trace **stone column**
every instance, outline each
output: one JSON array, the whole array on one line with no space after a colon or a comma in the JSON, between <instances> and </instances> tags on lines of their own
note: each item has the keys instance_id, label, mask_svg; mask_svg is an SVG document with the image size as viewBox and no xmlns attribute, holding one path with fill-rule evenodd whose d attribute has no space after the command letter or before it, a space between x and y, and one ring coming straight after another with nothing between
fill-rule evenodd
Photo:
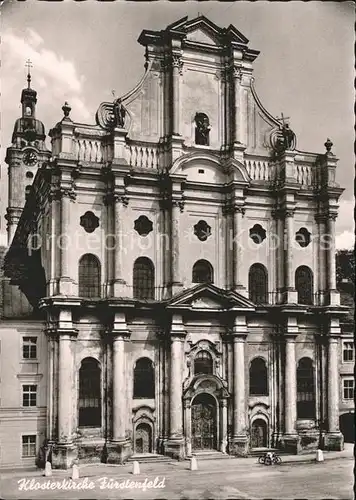
<instances>
[{"instance_id":1,"label":"stone column","mask_svg":"<svg viewBox=\"0 0 356 500\"><path fill-rule=\"evenodd\" d=\"M123 215L123 209L128 203L128 199L124 195L116 194L114 196L114 231L115 237L114 260L114 284L113 291L114 297L118 297L124 294L126 282L123 278L123 263L124 243L122 223Z\"/></svg>"},{"instance_id":2,"label":"stone column","mask_svg":"<svg viewBox=\"0 0 356 500\"><path fill-rule=\"evenodd\" d=\"M180 55L172 55L172 87L173 109L173 127L172 134L179 136L180 134L180 81L180 76L182 73L182 63Z\"/></svg>"},{"instance_id":3,"label":"stone column","mask_svg":"<svg viewBox=\"0 0 356 500\"><path fill-rule=\"evenodd\" d=\"M112 439L108 449L108 463L124 463L131 453L131 448L130 443L126 436L126 420L129 409L126 396L127 388L127 376L125 352L125 343L130 337L130 333L127 329L125 315L124 313L115 313L114 328L109 333L112 337L112 413L113 417L112 426Z\"/></svg>"},{"instance_id":4,"label":"stone column","mask_svg":"<svg viewBox=\"0 0 356 500\"><path fill-rule=\"evenodd\" d=\"M339 319L330 318L328 350L328 357L327 372L328 370L327 393L328 431L324 439L324 445L325 449L339 451L343 450L344 444L343 436L339 428L339 394L340 380L338 360L340 336L341 331L340 330Z\"/></svg>"},{"instance_id":5,"label":"stone column","mask_svg":"<svg viewBox=\"0 0 356 500\"><path fill-rule=\"evenodd\" d=\"M286 335L285 354L285 434L293 436L296 434L296 420L297 416L296 411L296 400L297 396L296 385L296 367L295 344L295 335Z\"/></svg>"},{"instance_id":6,"label":"stone column","mask_svg":"<svg viewBox=\"0 0 356 500\"><path fill-rule=\"evenodd\" d=\"M72 246L73 242L72 240L73 236L70 225L70 206L71 200L75 200L76 195L72 189L61 189L58 193L60 200L60 216L61 220L60 229L60 233L58 242L60 245L60 275L59 292L63 295L72 295L72 280L70 274L70 266L72 255Z\"/></svg>"},{"instance_id":7,"label":"stone column","mask_svg":"<svg viewBox=\"0 0 356 500\"><path fill-rule=\"evenodd\" d=\"M338 367L338 361L339 339L338 337L329 337L328 354L328 425L328 429L330 433L339 432L339 381L340 379Z\"/></svg>"},{"instance_id":8,"label":"stone column","mask_svg":"<svg viewBox=\"0 0 356 500\"><path fill-rule=\"evenodd\" d=\"M186 448L185 446L186 456L190 457L192 454L191 432L191 401L185 399L184 402L184 428L185 442Z\"/></svg>"},{"instance_id":9,"label":"stone column","mask_svg":"<svg viewBox=\"0 0 356 500\"><path fill-rule=\"evenodd\" d=\"M181 280L180 255L180 214L183 210L183 200L172 200L171 219L171 241L172 257L171 261L172 291L173 295L181 290L182 285Z\"/></svg>"},{"instance_id":10,"label":"stone column","mask_svg":"<svg viewBox=\"0 0 356 500\"><path fill-rule=\"evenodd\" d=\"M170 430L169 439L165 444L165 453L175 458L180 459L184 457L183 421L182 400L182 373L183 347L186 334L183 322L182 317L178 315L174 315L172 319L171 334L170 379L169 389L170 407Z\"/></svg>"},{"instance_id":11,"label":"stone column","mask_svg":"<svg viewBox=\"0 0 356 500\"><path fill-rule=\"evenodd\" d=\"M318 305L326 305L325 297L326 289L326 265L325 261L326 253L326 242L324 241L325 231L325 225L326 219L324 214L316 214L315 219L318 230L318 251L317 258L318 262L317 268L319 300Z\"/></svg>"},{"instance_id":12,"label":"stone column","mask_svg":"<svg viewBox=\"0 0 356 500\"><path fill-rule=\"evenodd\" d=\"M233 70L234 99L235 106L234 113L234 143L240 144L244 142L243 135L243 122L241 118L242 113L241 98L241 69L238 67L234 67Z\"/></svg>"},{"instance_id":13,"label":"stone column","mask_svg":"<svg viewBox=\"0 0 356 500\"><path fill-rule=\"evenodd\" d=\"M58 439L60 444L72 443L72 386L73 364L73 359L71 345L71 336L67 334L62 334L59 338L59 379L58 402Z\"/></svg>"},{"instance_id":14,"label":"stone column","mask_svg":"<svg viewBox=\"0 0 356 500\"><path fill-rule=\"evenodd\" d=\"M330 305L336 306L340 305L340 301L339 294L337 290L336 281L336 267L335 244L335 226L337 214L331 212L328 217L328 224L327 224L329 236L328 243L328 273L328 288L330 300Z\"/></svg>"},{"instance_id":15,"label":"stone column","mask_svg":"<svg viewBox=\"0 0 356 500\"><path fill-rule=\"evenodd\" d=\"M294 278L293 257L294 228L294 210L288 208L285 213L285 238L284 242L285 248L285 260L284 264L285 282L285 295L287 303L297 303L297 294L295 288Z\"/></svg>"},{"instance_id":16,"label":"stone column","mask_svg":"<svg viewBox=\"0 0 356 500\"><path fill-rule=\"evenodd\" d=\"M247 451L246 419L245 388L245 357L244 353L245 347L245 342L247 335L246 322L246 318L238 316L235 319L233 330L233 436L230 445L230 453L237 455L245 455Z\"/></svg>"},{"instance_id":17,"label":"stone column","mask_svg":"<svg viewBox=\"0 0 356 500\"><path fill-rule=\"evenodd\" d=\"M227 443L227 401L225 398L220 400L220 420L221 424L220 429L220 451L225 454L226 453Z\"/></svg>"},{"instance_id":18,"label":"stone column","mask_svg":"<svg viewBox=\"0 0 356 500\"><path fill-rule=\"evenodd\" d=\"M234 203L233 210L233 286L234 290L243 288L241 284L241 271L243 260L242 251L244 250L240 244L240 239L239 235L242 229L242 218L245 212L245 208L242 206Z\"/></svg>"},{"instance_id":19,"label":"stone column","mask_svg":"<svg viewBox=\"0 0 356 500\"><path fill-rule=\"evenodd\" d=\"M57 417L58 423L57 441L54 446L52 456L52 467L59 469L66 469L72 466L73 462L77 457L77 449L73 442L73 430L72 426L73 416L73 397L77 397L77 395L73 396L74 389L73 382L73 374L74 366L72 348L72 338L76 333L74 329L65 328L57 330L58 340L58 387L57 391L58 411ZM63 316L69 317L66 311Z\"/></svg>"}]
</instances>

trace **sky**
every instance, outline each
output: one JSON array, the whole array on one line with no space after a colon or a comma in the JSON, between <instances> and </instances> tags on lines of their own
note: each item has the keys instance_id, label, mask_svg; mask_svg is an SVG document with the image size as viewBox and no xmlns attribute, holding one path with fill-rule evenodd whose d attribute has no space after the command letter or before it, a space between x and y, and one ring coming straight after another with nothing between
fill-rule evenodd
<instances>
[{"instance_id":1,"label":"sky","mask_svg":"<svg viewBox=\"0 0 356 500\"><path fill-rule=\"evenodd\" d=\"M26 83L25 61L29 58L32 62L32 86L38 93L36 116L44 122L47 132L63 117L61 107L67 100L72 108L71 117L75 122L95 123L95 112L102 101L113 101L112 90L118 96L124 94L136 85L144 71L144 48L136 42L143 29L159 30L186 15L191 19L202 13L221 28L232 24L250 40L249 46L261 52L254 64L255 88L264 107L274 116L284 115L290 118L290 126L296 134L298 150L325 153L324 143L328 137L333 141L333 153L339 158L336 180L345 190L340 200L339 216L337 220L337 248L351 248L354 243L354 194L353 190L354 170L354 24L355 16L353 2L263 2L216 2L212 1L190 2L99 2L95 0L54 2L3 0L1 10L1 112L0 243L6 244L6 223L4 219L7 203L7 166L4 161L6 149L10 144L14 121L21 116L20 94Z\"/></svg>"}]
</instances>

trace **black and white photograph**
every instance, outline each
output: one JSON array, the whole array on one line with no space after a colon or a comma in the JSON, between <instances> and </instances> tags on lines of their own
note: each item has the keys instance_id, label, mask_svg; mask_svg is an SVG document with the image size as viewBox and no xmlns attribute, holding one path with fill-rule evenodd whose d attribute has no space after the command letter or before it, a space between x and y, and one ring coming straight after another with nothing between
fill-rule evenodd
<instances>
[{"instance_id":1,"label":"black and white photograph","mask_svg":"<svg viewBox=\"0 0 356 500\"><path fill-rule=\"evenodd\" d=\"M355 259L354 196L355 159L354 154L354 2L205 1L3 0L1 4L0 187L0 500L51 499L209 500L320 499L349 500L354 498L355 383L354 316Z\"/></svg>"}]
</instances>

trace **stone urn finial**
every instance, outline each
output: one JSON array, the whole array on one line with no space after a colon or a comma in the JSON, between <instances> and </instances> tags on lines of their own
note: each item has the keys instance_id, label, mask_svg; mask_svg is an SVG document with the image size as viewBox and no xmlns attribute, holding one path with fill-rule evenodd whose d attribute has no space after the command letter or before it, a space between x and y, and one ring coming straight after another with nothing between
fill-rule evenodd
<instances>
[{"instance_id":1,"label":"stone urn finial","mask_svg":"<svg viewBox=\"0 0 356 500\"><path fill-rule=\"evenodd\" d=\"M68 103L67 100L63 106L62 105L62 110L64 114L64 119L70 119L69 117L70 111L71 113L71 108Z\"/></svg>"},{"instance_id":2,"label":"stone urn finial","mask_svg":"<svg viewBox=\"0 0 356 500\"><path fill-rule=\"evenodd\" d=\"M332 141L328 138L327 137L326 143L325 141L324 145L327 151L327 155L329 153L331 153L331 149L333 145Z\"/></svg>"}]
</instances>

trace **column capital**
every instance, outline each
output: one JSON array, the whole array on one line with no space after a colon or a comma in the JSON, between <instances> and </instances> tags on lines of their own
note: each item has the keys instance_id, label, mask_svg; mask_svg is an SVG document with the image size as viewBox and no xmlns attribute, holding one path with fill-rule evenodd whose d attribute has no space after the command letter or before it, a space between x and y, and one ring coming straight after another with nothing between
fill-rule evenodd
<instances>
[{"instance_id":1,"label":"column capital","mask_svg":"<svg viewBox=\"0 0 356 500\"><path fill-rule=\"evenodd\" d=\"M112 338L113 342L120 341L126 341L130 340L131 334L131 330L119 331L112 330L108 332Z\"/></svg>"},{"instance_id":2,"label":"column capital","mask_svg":"<svg viewBox=\"0 0 356 500\"><path fill-rule=\"evenodd\" d=\"M63 338L67 337L67 340L75 339L76 338L78 334L78 330L74 328L60 328L56 326L49 326L51 327L46 327L44 330L45 335L53 339L58 338Z\"/></svg>"},{"instance_id":3,"label":"column capital","mask_svg":"<svg viewBox=\"0 0 356 500\"><path fill-rule=\"evenodd\" d=\"M172 208L177 207L178 207L181 213L184 211L185 200L184 197L180 197L182 198L172 198L170 203Z\"/></svg>"},{"instance_id":4,"label":"column capital","mask_svg":"<svg viewBox=\"0 0 356 500\"><path fill-rule=\"evenodd\" d=\"M185 340L187 333L185 330L183 331L171 331L170 334L170 338L172 343L175 342L182 342Z\"/></svg>"},{"instance_id":5,"label":"column capital","mask_svg":"<svg viewBox=\"0 0 356 500\"><path fill-rule=\"evenodd\" d=\"M182 58L180 54L173 54L171 58L171 64L173 69L177 69L179 73L179 75L182 75L183 73L183 65Z\"/></svg>"},{"instance_id":6,"label":"column capital","mask_svg":"<svg viewBox=\"0 0 356 500\"><path fill-rule=\"evenodd\" d=\"M72 201L75 201L76 197L76 194L73 188L74 187L58 187L60 188L55 188L50 191L49 196L49 200L50 202L54 200L61 200L64 198L68 198Z\"/></svg>"},{"instance_id":7,"label":"column capital","mask_svg":"<svg viewBox=\"0 0 356 500\"><path fill-rule=\"evenodd\" d=\"M183 399L183 407L186 411L186 409L190 409L191 407L191 400L189 399Z\"/></svg>"},{"instance_id":8,"label":"column capital","mask_svg":"<svg viewBox=\"0 0 356 500\"><path fill-rule=\"evenodd\" d=\"M293 208L288 208L286 209L285 209L284 213L284 217L287 218L293 218L294 216L295 209Z\"/></svg>"},{"instance_id":9,"label":"column capital","mask_svg":"<svg viewBox=\"0 0 356 500\"><path fill-rule=\"evenodd\" d=\"M237 214L241 214L243 217L245 214L245 212L246 210L244 206L235 202L232 205L232 209L233 213Z\"/></svg>"},{"instance_id":10,"label":"column capital","mask_svg":"<svg viewBox=\"0 0 356 500\"><path fill-rule=\"evenodd\" d=\"M235 65L231 68L231 72L234 79L238 81L241 81L242 77L242 71L240 67Z\"/></svg>"}]
</instances>

